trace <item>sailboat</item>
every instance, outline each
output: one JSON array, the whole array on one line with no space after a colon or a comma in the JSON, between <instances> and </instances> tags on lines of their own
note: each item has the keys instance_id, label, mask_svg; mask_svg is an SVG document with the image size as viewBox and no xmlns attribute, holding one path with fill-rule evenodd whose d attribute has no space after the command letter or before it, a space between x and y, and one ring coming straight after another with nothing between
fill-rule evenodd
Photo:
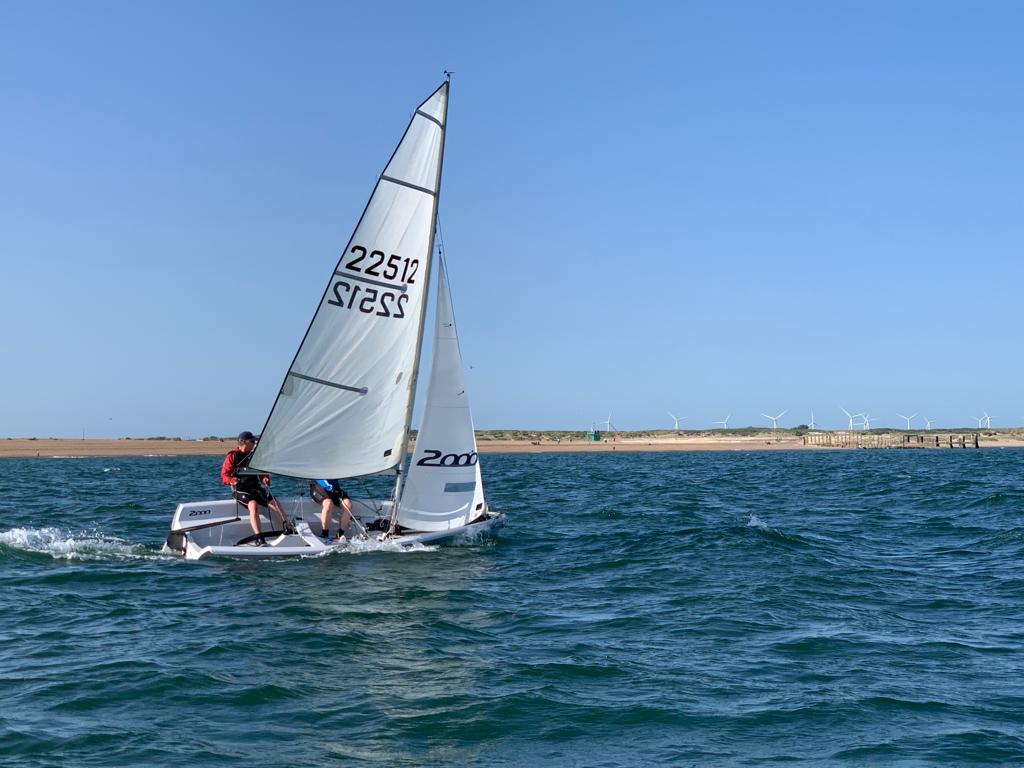
<instances>
[{"instance_id":1,"label":"sailboat","mask_svg":"<svg viewBox=\"0 0 1024 768\"><path fill-rule=\"evenodd\" d=\"M392 473L395 482L389 498L352 498L354 520L345 534L386 540L404 546L458 537L485 536L504 524L505 515L490 508L486 501L444 258L433 259L451 76L445 80L416 110L382 174L334 270L282 384L248 464L248 471L306 479L342 479ZM313 533L308 521L318 521L320 506L307 496L279 500L295 531L285 534L261 506L260 526L268 546L249 546L253 537L247 509L233 498L177 504L166 546L192 560L213 556L246 557L310 556L349 546L348 539L330 542ZM431 369L422 419L410 460L408 452L429 292L435 265L437 271Z\"/></svg>"}]
</instances>

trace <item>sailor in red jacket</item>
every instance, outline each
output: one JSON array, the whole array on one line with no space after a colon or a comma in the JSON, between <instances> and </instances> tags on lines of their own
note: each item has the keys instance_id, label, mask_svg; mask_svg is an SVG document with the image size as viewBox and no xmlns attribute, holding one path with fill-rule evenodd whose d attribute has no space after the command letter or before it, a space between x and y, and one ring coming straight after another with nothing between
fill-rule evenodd
<instances>
[{"instance_id":1,"label":"sailor in red jacket","mask_svg":"<svg viewBox=\"0 0 1024 768\"><path fill-rule=\"evenodd\" d=\"M258 510L258 506L266 506L275 513L282 528L286 533L294 531L277 500L271 497L264 484L269 488L270 480L268 475L237 474L240 470L246 467L256 444L256 437L250 431L243 431L238 438L238 448L227 453L221 469L221 482L232 487L233 496L239 503L248 508L251 526L255 537L251 542L253 546L263 546L267 543L260 528Z\"/></svg>"}]
</instances>

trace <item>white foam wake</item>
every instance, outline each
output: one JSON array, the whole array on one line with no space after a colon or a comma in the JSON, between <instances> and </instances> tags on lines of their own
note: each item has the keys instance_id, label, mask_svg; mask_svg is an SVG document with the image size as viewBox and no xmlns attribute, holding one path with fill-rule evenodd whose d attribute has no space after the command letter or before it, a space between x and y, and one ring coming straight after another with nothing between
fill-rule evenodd
<instances>
[{"instance_id":1,"label":"white foam wake","mask_svg":"<svg viewBox=\"0 0 1024 768\"><path fill-rule=\"evenodd\" d=\"M376 535L371 533L371 537L366 539L351 539L339 548L326 552L318 556L341 554L360 554L376 552L401 553L431 552L439 549L438 545L426 545L418 542L404 546L392 540L384 541L377 540Z\"/></svg>"},{"instance_id":2,"label":"white foam wake","mask_svg":"<svg viewBox=\"0 0 1024 768\"><path fill-rule=\"evenodd\" d=\"M168 557L143 545L135 544L116 537L106 536L97 531L72 533L55 527L27 528L22 527L0 532L0 548L8 548L33 553L49 555L55 559L70 560L149 559L164 559Z\"/></svg>"}]
</instances>

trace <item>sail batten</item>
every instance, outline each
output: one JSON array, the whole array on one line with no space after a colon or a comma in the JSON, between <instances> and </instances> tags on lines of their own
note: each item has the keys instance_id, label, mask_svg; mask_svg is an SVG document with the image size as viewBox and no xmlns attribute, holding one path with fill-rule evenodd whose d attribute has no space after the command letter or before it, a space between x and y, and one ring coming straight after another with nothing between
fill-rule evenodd
<instances>
[{"instance_id":1,"label":"sail batten","mask_svg":"<svg viewBox=\"0 0 1024 768\"><path fill-rule=\"evenodd\" d=\"M352 275L344 272L336 271L334 274L341 277L347 277L352 280L395 290L404 293L408 290L408 285L392 283L372 279L361 276Z\"/></svg>"},{"instance_id":2,"label":"sail batten","mask_svg":"<svg viewBox=\"0 0 1024 768\"><path fill-rule=\"evenodd\" d=\"M352 392L363 395L368 393L367 387L356 387L337 383L309 376L293 371L288 374L297 378L327 386Z\"/></svg>"},{"instance_id":3,"label":"sail batten","mask_svg":"<svg viewBox=\"0 0 1024 768\"><path fill-rule=\"evenodd\" d=\"M416 109L416 114L420 115L435 123L442 128L444 127L440 120L424 111L420 109Z\"/></svg>"},{"instance_id":4,"label":"sail batten","mask_svg":"<svg viewBox=\"0 0 1024 768\"><path fill-rule=\"evenodd\" d=\"M269 415L249 466L261 471L306 478L355 477L394 468L402 456L425 307L444 142L443 128L448 88L446 81L417 109L377 183L363 213L335 268Z\"/></svg>"},{"instance_id":5,"label":"sail batten","mask_svg":"<svg viewBox=\"0 0 1024 768\"><path fill-rule=\"evenodd\" d=\"M435 191L404 181L384 175L381 175L381 180L400 185L431 195L436 195Z\"/></svg>"}]
</instances>

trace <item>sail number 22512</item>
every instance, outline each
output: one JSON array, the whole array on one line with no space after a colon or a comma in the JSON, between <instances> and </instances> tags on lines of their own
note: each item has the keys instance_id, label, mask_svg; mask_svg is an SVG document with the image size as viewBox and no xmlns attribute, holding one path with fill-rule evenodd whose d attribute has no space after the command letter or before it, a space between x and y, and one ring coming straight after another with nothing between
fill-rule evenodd
<instances>
[{"instance_id":1,"label":"sail number 22512","mask_svg":"<svg viewBox=\"0 0 1024 768\"><path fill-rule=\"evenodd\" d=\"M409 298L407 294L367 287L343 279L339 279L334 282L331 290L333 295L328 298L328 304L348 309L356 309L365 314L373 314L383 317L392 317L400 319L405 317L404 304L408 302Z\"/></svg>"},{"instance_id":2,"label":"sail number 22512","mask_svg":"<svg viewBox=\"0 0 1024 768\"><path fill-rule=\"evenodd\" d=\"M369 251L363 246L356 245L351 247L349 254L344 261L344 269L354 274L350 280L339 272L340 278L335 280L329 292L328 303L338 307L357 310L365 314L401 319L406 317L404 305L410 300L401 284L413 284L420 264L418 259L403 258L393 253L389 257L379 250ZM387 290L387 285L362 277L367 276L394 282L396 290ZM378 288L364 286L360 282L370 282L384 287Z\"/></svg>"},{"instance_id":3,"label":"sail number 22512","mask_svg":"<svg viewBox=\"0 0 1024 768\"><path fill-rule=\"evenodd\" d=\"M398 280L403 283L414 284L419 265L419 259L402 258L395 253L386 258L384 251L374 250L369 252L362 246L356 245L351 248L350 253L354 255L344 263L345 269L388 280Z\"/></svg>"}]
</instances>

